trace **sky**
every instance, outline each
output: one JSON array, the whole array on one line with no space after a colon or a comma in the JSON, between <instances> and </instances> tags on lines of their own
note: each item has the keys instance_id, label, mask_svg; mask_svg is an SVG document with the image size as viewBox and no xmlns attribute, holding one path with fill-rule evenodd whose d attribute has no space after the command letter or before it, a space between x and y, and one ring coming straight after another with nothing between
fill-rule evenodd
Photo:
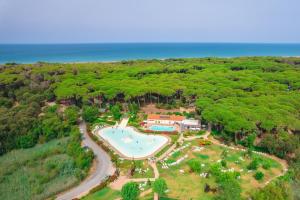
<instances>
[{"instance_id":1,"label":"sky","mask_svg":"<svg viewBox=\"0 0 300 200\"><path fill-rule=\"evenodd\" d=\"M122 42L216 42L287 43L300 42L300 0L0 0L0 43L99 43Z\"/></svg>"}]
</instances>

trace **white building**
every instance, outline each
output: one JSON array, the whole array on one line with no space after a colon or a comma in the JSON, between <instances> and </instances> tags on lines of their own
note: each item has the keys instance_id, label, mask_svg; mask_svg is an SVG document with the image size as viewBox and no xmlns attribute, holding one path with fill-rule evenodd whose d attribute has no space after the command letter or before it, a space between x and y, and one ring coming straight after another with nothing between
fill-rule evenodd
<instances>
[{"instance_id":1,"label":"white building","mask_svg":"<svg viewBox=\"0 0 300 200\"><path fill-rule=\"evenodd\" d=\"M201 129L201 125L199 120L191 119L186 119L182 121L181 126L181 130L199 130Z\"/></svg>"}]
</instances>

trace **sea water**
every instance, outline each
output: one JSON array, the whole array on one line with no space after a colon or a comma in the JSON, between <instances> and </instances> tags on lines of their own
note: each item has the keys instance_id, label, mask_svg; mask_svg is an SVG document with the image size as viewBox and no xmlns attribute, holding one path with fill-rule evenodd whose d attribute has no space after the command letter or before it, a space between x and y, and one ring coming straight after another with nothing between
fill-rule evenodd
<instances>
[{"instance_id":1,"label":"sea water","mask_svg":"<svg viewBox=\"0 0 300 200\"><path fill-rule=\"evenodd\" d=\"M39 61L48 62L86 62L109 61L116 61L138 59L154 59L177 58L208 57L228 57L251 56L300 56L300 44L265 44L243 43L104 43L102 44L0 44L0 63L16 62L17 63L34 63Z\"/></svg>"}]
</instances>

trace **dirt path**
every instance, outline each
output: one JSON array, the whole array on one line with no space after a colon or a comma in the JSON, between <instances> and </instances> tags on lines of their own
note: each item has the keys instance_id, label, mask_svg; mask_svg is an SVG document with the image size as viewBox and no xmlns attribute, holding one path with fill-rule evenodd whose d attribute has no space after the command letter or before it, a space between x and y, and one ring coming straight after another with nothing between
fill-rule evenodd
<instances>
[{"instance_id":1,"label":"dirt path","mask_svg":"<svg viewBox=\"0 0 300 200\"><path fill-rule=\"evenodd\" d=\"M100 184L108 175L112 175L114 173L115 169L112 162L111 161L109 155L98 145L90 138L87 132L86 126L86 122L81 122L79 126L81 132L83 136L82 145L88 147L94 152L95 156L95 160L92 172L91 173L86 179L77 186L57 196L57 200L68 200L76 198L79 198L85 195L93 188Z\"/></svg>"},{"instance_id":2,"label":"dirt path","mask_svg":"<svg viewBox=\"0 0 300 200\"><path fill-rule=\"evenodd\" d=\"M207 132L203 135L196 136L192 136L184 138L182 139L186 141L191 141L197 139L203 138L204 139L208 139L208 137L210 134L210 132L209 131L205 131Z\"/></svg>"}]
</instances>

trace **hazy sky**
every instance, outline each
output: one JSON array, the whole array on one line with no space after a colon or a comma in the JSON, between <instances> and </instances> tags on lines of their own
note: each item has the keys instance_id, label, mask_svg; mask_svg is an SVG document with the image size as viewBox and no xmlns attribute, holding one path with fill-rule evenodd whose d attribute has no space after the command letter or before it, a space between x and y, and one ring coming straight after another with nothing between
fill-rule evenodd
<instances>
[{"instance_id":1,"label":"hazy sky","mask_svg":"<svg viewBox=\"0 0 300 200\"><path fill-rule=\"evenodd\" d=\"M52 43L93 42L300 42L300 0L0 0L0 43Z\"/></svg>"}]
</instances>

